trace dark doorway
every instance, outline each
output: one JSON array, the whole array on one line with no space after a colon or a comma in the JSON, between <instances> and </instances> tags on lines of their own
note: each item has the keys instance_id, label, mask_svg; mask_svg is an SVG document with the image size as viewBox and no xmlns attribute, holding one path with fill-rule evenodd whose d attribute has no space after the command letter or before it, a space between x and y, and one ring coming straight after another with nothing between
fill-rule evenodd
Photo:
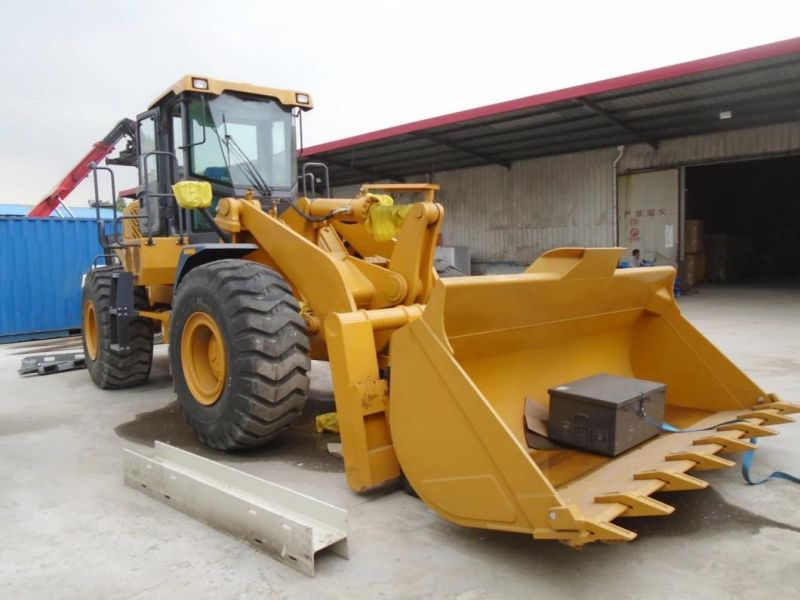
<instances>
[{"instance_id":1,"label":"dark doorway","mask_svg":"<svg viewBox=\"0 0 800 600\"><path fill-rule=\"evenodd\" d=\"M706 264L705 279L713 282L760 281L800 281L800 176L800 157L794 156L686 168L686 220L702 220L702 241Z\"/></svg>"}]
</instances>

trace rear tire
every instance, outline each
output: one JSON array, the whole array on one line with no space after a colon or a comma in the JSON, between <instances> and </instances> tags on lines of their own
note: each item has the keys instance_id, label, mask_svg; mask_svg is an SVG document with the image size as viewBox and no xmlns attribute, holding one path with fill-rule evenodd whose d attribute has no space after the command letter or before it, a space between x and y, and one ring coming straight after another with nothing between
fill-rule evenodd
<instances>
[{"instance_id":1,"label":"rear tire","mask_svg":"<svg viewBox=\"0 0 800 600\"><path fill-rule=\"evenodd\" d=\"M89 272L86 277L82 292L82 341L86 365L92 379L97 386L103 389L121 389L141 384L147 380L151 370L153 351L153 326L146 318L135 317L130 320L129 332L130 336L130 350L124 353L116 352L111 349L111 329L109 311L112 303L111 294L112 273L121 271L121 267L103 267ZM134 303L136 309L146 309L148 305L146 289L140 287L134 287Z\"/></svg>"},{"instance_id":2,"label":"rear tire","mask_svg":"<svg viewBox=\"0 0 800 600\"><path fill-rule=\"evenodd\" d=\"M259 264L240 259L225 259L196 267L187 274L177 289L170 335L170 355L175 388L183 415L201 443L218 450L231 450L259 446L272 439L299 417L306 402L309 384L307 373L310 368L309 342L304 319L300 316L298 303L287 284L278 273Z\"/></svg>"}]
</instances>

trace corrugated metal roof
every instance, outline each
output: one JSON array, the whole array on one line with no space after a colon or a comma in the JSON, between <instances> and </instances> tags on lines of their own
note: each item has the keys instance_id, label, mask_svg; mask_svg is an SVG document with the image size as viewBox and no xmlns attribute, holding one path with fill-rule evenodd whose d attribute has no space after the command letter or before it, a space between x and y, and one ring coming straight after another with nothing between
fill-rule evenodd
<instances>
[{"instance_id":1,"label":"corrugated metal roof","mask_svg":"<svg viewBox=\"0 0 800 600\"><path fill-rule=\"evenodd\" d=\"M391 179L400 180L407 176L489 164L508 166L516 160L643 142L656 146L661 140L800 120L800 37L784 41L676 65L441 116L306 148L300 159L326 162L330 167L332 183L337 186L371 180ZM734 114L731 119L720 120L720 112L728 109Z\"/></svg>"}]
</instances>

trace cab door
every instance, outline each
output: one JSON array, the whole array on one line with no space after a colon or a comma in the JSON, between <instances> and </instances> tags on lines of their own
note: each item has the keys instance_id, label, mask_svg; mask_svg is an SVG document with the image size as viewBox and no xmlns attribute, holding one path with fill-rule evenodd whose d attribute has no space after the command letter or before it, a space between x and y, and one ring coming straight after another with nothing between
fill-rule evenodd
<instances>
[{"instance_id":1,"label":"cab door","mask_svg":"<svg viewBox=\"0 0 800 600\"><path fill-rule=\"evenodd\" d=\"M162 215L163 211L159 210L159 196L163 191L163 157L149 153L162 150L159 140L159 108L140 114L137 118L137 147L139 163L139 189L137 193L137 197L140 203L142 217L140 221L142 232L156 235L161 229Z\"/></svg>"}]
</instances>

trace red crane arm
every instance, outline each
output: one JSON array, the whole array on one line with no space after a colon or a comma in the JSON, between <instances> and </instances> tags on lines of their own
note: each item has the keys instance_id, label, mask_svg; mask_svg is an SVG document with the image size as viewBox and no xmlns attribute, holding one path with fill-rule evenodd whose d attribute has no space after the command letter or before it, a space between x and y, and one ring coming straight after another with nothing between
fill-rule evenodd
<instances>
[{"instance_id":1,"label":"red crane arm","mask_svg":"<svg viewBox=\"0 0 800 600\"><path fill-rule=\"evenodd\" d=\"M91 149L61 181L57 184L55 188L42 199L28 213L27 217L45 217L50 215L57 207L90 173L90 165L94 163L98 164L112 152L117 142L122 138L126 136L133 138L136 130L135 122L129 119L123 119L100 141L95 143Z\"/></svg>"}]
</instances>

